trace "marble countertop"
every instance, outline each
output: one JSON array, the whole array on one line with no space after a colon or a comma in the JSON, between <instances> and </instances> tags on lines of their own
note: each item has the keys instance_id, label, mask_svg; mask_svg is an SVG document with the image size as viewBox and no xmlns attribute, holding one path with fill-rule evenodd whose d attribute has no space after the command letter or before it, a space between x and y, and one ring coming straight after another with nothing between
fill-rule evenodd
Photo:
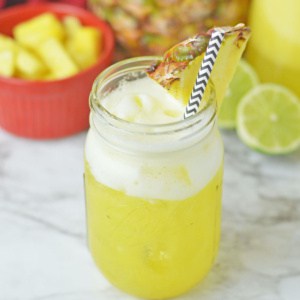
<instances>
[{"instance_id":1,"label":"marble countertop","mask_svg":"<svg viewBox=\"0 0 300 300\"><path fill-rule=\"evenodd\" d=\"M0 300L132 300L136 298L122 293L110 285L95 267L86 246L84 197L83 192L83 148L85 133L54 141L34 141L15 137L0 130ZM233 132L223 132L226 151L223 202L222 236L219 255L216 264L205 280L188 294L179 298L181 300L300 300L300 151L288 156L280 157L268 157L250 150L241 143Z\"/></svg>"}]
</instances>

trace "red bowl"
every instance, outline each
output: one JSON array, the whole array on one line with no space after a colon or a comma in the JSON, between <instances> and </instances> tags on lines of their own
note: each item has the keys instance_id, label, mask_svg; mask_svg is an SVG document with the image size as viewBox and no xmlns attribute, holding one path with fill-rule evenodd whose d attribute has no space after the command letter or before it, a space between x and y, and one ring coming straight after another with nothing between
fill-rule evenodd
<instances>
[{"instance_id":1,"label":"red bowl","mask_svg":"<svg viewBox=\"0 0 300 300\"><path fill-rule=\"evenodd\" d=\"M0 126L6 130L20 136L40 139L61 137L73 134L88 128L88 120L89 112L88 97L94 80L101 71L111 64L113 55L114 45L114 39L112 31L107 24L91 13L81 8L69 5L61 4L28 4L24 5L19 5L5 10L0 13L0 32L7 35L11 35L13 27L17 24L28 19L45 12L53 12L59 19L66 15L72 15L78 17L84 25L92 26L97 28L102 32L103 40L103 50L96 64L87 69L82 71L75 75L64 79L49 81L33 81L14 78L10 78L0 77Z\"/></svg>"}]
</instances>

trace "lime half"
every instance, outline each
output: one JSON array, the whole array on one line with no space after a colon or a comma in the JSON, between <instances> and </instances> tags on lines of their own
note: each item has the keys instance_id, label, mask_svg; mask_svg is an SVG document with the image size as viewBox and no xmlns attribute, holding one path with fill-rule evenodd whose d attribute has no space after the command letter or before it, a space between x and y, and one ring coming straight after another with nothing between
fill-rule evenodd
<instances>
[{"instance_id":1,"label":"lime half","mask_svg":"<svg viewBox=\"0 0 300 300\"><path fill-rule=\"evenodd\" d=\"M291 92L287 89L277 84L263 84L257 86L244 96L238 107L237 114L237 132L242 141L249 146L257 150L270 154L281 154L291 152L300 146L300 100Z\"/></svg>"},{"instance_id":2,"label":"lime half","mask_svg":"<svg viewBox=\"0 0 300 300\"><path fill-rule=\"evenodd\" d=\"M257 75L253 68L244 60L242 59L239 63L236 70L232 80L229 85L226 92L224 99L221 106L218 118L218 122L221 128L231 129L236 127L236 121L237 107L239 103L243 96L255 86L260 82Z\"/></svg>"}]
</instances>

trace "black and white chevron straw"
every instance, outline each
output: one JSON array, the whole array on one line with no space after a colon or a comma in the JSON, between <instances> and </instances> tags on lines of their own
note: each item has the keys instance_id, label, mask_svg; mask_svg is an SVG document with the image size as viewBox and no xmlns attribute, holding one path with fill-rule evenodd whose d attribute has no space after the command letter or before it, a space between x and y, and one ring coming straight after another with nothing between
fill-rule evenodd
<instances>
[{"instance_id":1,"label":"black and white chevron straw","mask_svg":"<svg viewBox=\"0 0 300 300\"><path fill-rule=\"evenodd\" d=\"M207 47L205 55L198 73L196 81L184 114L184 119L185 119L197 113L201 101L211 73L216 59L222 43L225 33L221 28L215 28L213 31Z\"/></svg>"}]
</instances>

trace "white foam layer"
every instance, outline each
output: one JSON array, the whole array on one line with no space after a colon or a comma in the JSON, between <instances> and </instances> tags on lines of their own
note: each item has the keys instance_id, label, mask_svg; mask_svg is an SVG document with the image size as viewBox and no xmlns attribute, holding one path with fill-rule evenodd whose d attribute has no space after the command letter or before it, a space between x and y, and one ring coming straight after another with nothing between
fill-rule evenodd
<instances>
[{"instance_id":1,"label":"white foam layer","mask_svg":"<svg viewBox=\"0 0 300 300\"><path fill-rule=\"evenodd\" d=\"M147 199L181 200L193 196L202 190L212 179L220 168L223 158L223 145L217 129L215 125L205 138L200 142L190 147L169 153L141 153L129 154L115 149L106 142L92 126L87 136L85 153L87 161L94 176L97 181L107 186L133 196L141 197ZM173 98L162 88L146 77L145 79L129 82L120 89L113 92L101 102L110 112L129 121L161 124L182 118L184 107ZM137 102L142 104L136 104L136 95L140 95ZM174 111L173 115L165 112ZM151 94L144 93L151 90Z\"/></svg>"},{"instance_id":2,"label":"white foam layer","mask_svg":"<svg viewBox=\"0 0 300 300\"><path fill-rule=\"evenodd\" d=\"M122 191L129 195L150 199L181 200L194 195L203 189L215 175L222 163L223 149L222 143L218 133L215 128L203 142L187 150L153 156L139 155L132 155L121 153L110 147L101 139L95 129L90 129L87 138L85 155L92 172L97 181L110 187L117 190Z\"/></svg>"},{"instance_id":3,"label":"white foam layer","mask_svg":"<svg viewBox=\"0 0 300 300\"><path fill-rule=\"evenodd\" d=\"M178 121L182 118L184 111L184 105L169 94L159 85L149 78L147 77L133 81L127 81L116 90L112 91L108 96L101 100L101 104L114 115L120 118L131 122L145 124L163 124Z\"/></svg>"}]
</instances>

